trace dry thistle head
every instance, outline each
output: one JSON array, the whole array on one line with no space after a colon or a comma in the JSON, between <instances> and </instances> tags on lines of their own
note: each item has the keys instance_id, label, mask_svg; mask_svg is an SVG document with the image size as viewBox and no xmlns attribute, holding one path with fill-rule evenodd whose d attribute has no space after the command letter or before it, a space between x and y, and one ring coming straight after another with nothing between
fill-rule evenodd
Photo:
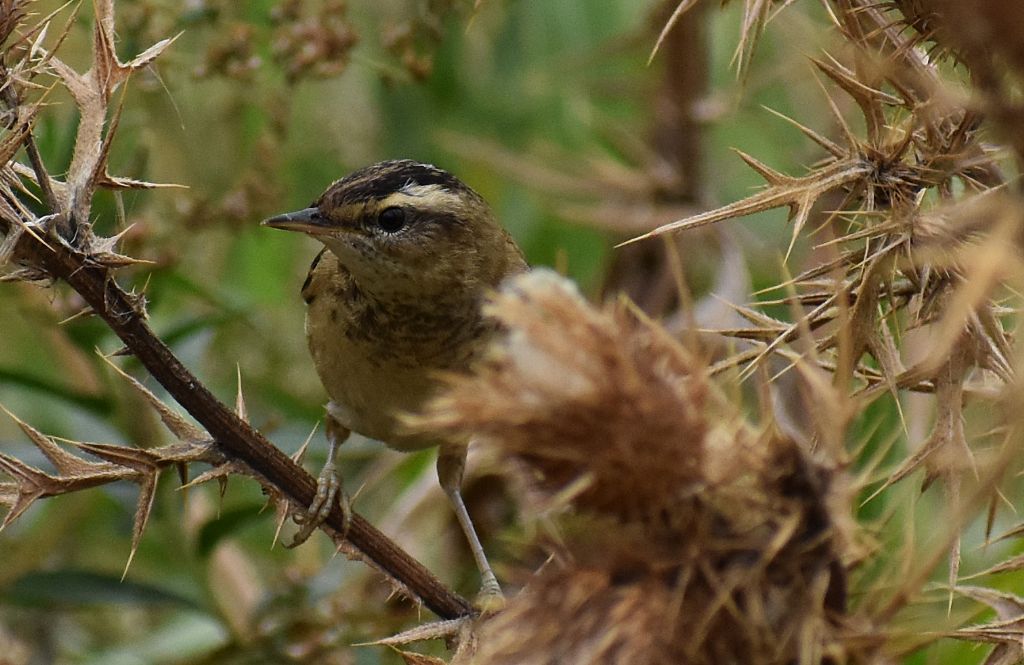
<instances>
[{"instance_id":1,"label":"dry thistle head","mask_svg":"<svg viewBox=\"0 0 1024 665\"><path fill-rule=\"evenodd\" d=\"M539 270L511 282L484 310L508 329L508 334L481 365L476 379L455 379L453 390L437 400L419 425L474 437L500 449L500 454L529 467L537 488L551 496L575 487L574 506L631 522L655 522L669 517L703 486L704 441L706 434L707 383L695 373L697 366L693 356L658 329L640 322L621 304L600 312L588 307L572 285L548 271Z\"/></svg>"},{"instance_id":2,"label":"dry thistle head","mask_svg":"<svg viewBox=\"0 0 1024 665\"><path fill-rule=\"evenodd\" d=\"M568 282L544 270L511 279L486 309L507 331L474 376L453 378L451 390L435 401L417 424L472 437L516 467L527 488L566 501L572 512L561 520L563 550L499 616L481 626L475 658L473 663L604 663L821 662L827 655L847 657L832 620L844 611L843 532L848 501L834 487L831 472L813 463L798 445L771 428L759 433L748 426L708 380L702 362L655 324L640 320L620 303L598 310L589 306Z\"/></svg>"},{"instance_id":3,"label":"dry thistle head","mask_svg":"<svg viewBox=\"0 0 1024 665\"><path fill-rule=\"evenodd\" d=\"M624 529L606 529L600 536L570 542L570 559L547 566L494 618L482 624L477 633L477 649L472 658L454 661L453 665L479 664L506 665L646 664L736 663L849 662L857 650L842 643L835 623L842 609L842 575L821 542L815 552L807 539L803 547L787 546L780 552L771 552L772 538L760 539L726 530L707 533L670 551Z\"/></svg>"}]
</instances>

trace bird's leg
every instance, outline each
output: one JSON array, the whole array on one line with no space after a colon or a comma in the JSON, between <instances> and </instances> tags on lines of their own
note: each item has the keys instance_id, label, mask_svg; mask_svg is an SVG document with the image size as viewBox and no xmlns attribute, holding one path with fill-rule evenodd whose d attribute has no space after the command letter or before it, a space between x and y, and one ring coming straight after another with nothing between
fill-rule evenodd
<instances>
[{"instance_id":1,"label":"bird's leg","mask_svg":"<svg viewBox=\"0 0 1024 665\"><path fill-rule=\"evenodd\" d=\"M503 603L504 598L497 580L492 570L467 510L461 494L461 486L468 448L465 446L451 446L441 445L437 462L437 471L440 484L453 506L457 518L468 542L481 576L481 588L478 601L485 609L489 606Z\"/></svg>"},{"instance_id":2,"label":"bird's leg","mask_svg":"<svg viewBox=\"0 0 1024 665\"><path fill-rule=\"evenodd\" d=\"M342 488L341 478L335 463L338 448L346 441L350 434L350 430L339 423L331 414L329 407L326 419L326 435L329 445L327 459L318 477L317 492L306 512L295 515L293 519L300 527L288 547L295 547L304 542L328 517L337 499L343 513L345 526L342 537L347 533L352 514L349 498Z\"/></svg>"}]
</instances>

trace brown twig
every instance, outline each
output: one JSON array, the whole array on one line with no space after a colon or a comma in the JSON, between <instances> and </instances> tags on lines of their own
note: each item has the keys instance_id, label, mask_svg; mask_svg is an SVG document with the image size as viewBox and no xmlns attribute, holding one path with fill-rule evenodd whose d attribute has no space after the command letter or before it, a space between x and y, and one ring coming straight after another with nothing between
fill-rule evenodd
<instances>
[{"instance_id":1,"label":"brown twig","mask_svg":"<svg viewBox=\"0 0 1024 665\"><path fill-rule=\"evenodd\" d=\"M58 210L59 204L56 195L53 190L49 175L31 131L27 132L24 144L26 151L38 180L38 185L43 195L43 199L50 210Z\"/></svg>"},{"instance_id":2,"label":"brown twig","mask_svg":"<svg viewBox=\"0 0 1024 665\"><path fill-rule=\"evenodd\" d=\"M46 244L32 234L21 234L14 256L14 261L43 269L52 276L66 281L110 327L153 376L210 434L226 456L243 462L297 505L310 505L317 491L314 478L214 396L152 331L130 295L117 284L109 270L90 261L87 255L56 240ZM457 618L473 612L470 603L449 589L427 569L359 515L354 515L346 539L375 565L403 585L430 609L442 618ZM344 529L343 514L336 504L325 523L339 533Z\"/></svg>"},{"instance_id":3,"label":"brown twig","mask_svg":"<svg viewBox=\"0 0 1024 665\"><path fill-rule=\"evenodd\" d=\"M671 186L657 193L657 203L699 207L703 193L701 120L697 116L697 105L706 93L708 82L708 53L705 23L705 6L701 3L676 16L680 4L675 0L665 2L655 13L659 20L654 23L660 29L671 16L672 30L663 34L659 46L659 57L664 59L663 82L654 101L651 146L663 166L671 175ZM678 243L675 247L662 243L647 243L641 246L621 248L615 255L602 290L606 294L624 293L648 313L658 316L672 310L677 303L677 283L671 267L670 251L685 254Z\"/></svg>"}]
</instances>

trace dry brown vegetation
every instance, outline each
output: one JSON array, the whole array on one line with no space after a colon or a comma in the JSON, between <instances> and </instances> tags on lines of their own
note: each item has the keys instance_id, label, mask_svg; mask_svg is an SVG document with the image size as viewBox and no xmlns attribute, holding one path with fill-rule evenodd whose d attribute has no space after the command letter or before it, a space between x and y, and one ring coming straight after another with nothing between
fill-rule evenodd
<instances>
[{"instance_id":1,"label":"dry brown vegetation","mask_svg":"<svg viewBox=\"0 0 1024 665\"><path fill-rule=\"evenodd\" d=\"M366 559L395 584L449 622L385 641L397 647L424 636L458 636L451 663L891 663L950 639L991 646L981 657L990 665L1024 661L1024 594L1014 590L1024 558L1010 550L963 583L962 545L972 527L993 544L995 524L1011 523L999 539L1018 541L1022 451L1017 307L1024 280L1021 247L1024 204L1017 174L1024 163L1024 16L1011 0L906 0L884 5L866 0L833 0L819 5L835 43L813 62L831 127L822 131L790 119L817 149L819 160L800 173L781 173L745 151L739 155L767 184L747 198L691 214L631 239L644 224L622 215L645 201L659 213L700 208L692 171L630 179L620 171L553 179L528 158L510 162L494 146L472 144L480 160L505 163L515 177L576 187L584 199L608 191L631 204L614 210L574 207L566 213L618 232L629 244L609 277L609 287L640 295L595 307L565 279L541 268L508 284L487 307L507 332L473 376L449 377L450 388L408 426L469 435L486 452L520 500L526 543L507 607L491 616L471 617L469 605L360 517L344 540L338 513L325 528L348 554ZM39 499L125 480L140 485L132 553L144 536L159 472L196 463L212 465L191 484L243 474L258 481L284 518L310 500L314 480L248 424L244 399L229 410L201 385L147 327L145 297L117 286L118 271L140 261L118 249L123 234L103 238L93 226L90 206L98 189L152 188L158 185L108 173L108 157L122 113L117 89L171 46L171 35L124 63L116 54L113 0L94 2L93 66L80 73L59 59L62 19L27 15L31 2L0 2L5 120L0 146L0 263L8 280L69 284L170 394L204 429L191 424L135 379L125 377L180 441L148 449L52 439L18 419L19 426L56 468L52 474L0 452L7 527ZM701 330L678 264L681 234L775 208L789 209L793 247L804 241L814 249L797 275L780 274L772 298L734 307L744 324ZM282 3L274 53L289 77L328 76L342 68L358 39L343 20L343 5L326 3L318 16L303 14L298 3ZM54 84L67 88L80 114L71 166L61 177L46 170L32 129ZM902 447L882 428L853 428L883 402L902 410L912 396L934 412L927 433ZM758 37L793 3L745 0L735 63L742 78L758 57ZM653 57L678 58L676 36L711 3L667 3ZM420 44L431 39L429 26L410 24L385 40L413 78L430 75ZM238 32L210 51L209 69L244 77L253 65L246 35ZM927 530L916 524L925 489L940 498ZM436 658L403 651L407 663L438 662ZM690 150L681 139L667 162ZM885 499L877 514L861 509ZM686 194L666 194L679 181Z\"/></svg>"}]
</instances>

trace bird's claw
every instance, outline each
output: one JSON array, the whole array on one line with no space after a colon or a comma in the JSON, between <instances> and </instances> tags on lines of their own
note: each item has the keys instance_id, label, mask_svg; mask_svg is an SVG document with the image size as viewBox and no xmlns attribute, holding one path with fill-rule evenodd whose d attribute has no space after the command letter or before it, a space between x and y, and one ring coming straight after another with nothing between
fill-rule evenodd
<instances>
[{"instance_id":1,"label":"bird's claw","mask_svg":"<svg viewBox=\"0 0 1024 665\"><path fill-rule=\"evenodd\" d=\"M340 479L333 463L328 463L323 468L318 478L316 494L312 502L305 512L293 515L293 521L300 527L290 543L286 547L293 548L305 542L328 517L336 500L340 507L343 515L344 526L340 535L343 539L347 534L351 522L352 512L349 498L342 488Z\"/></svg>"}]
</instances>

